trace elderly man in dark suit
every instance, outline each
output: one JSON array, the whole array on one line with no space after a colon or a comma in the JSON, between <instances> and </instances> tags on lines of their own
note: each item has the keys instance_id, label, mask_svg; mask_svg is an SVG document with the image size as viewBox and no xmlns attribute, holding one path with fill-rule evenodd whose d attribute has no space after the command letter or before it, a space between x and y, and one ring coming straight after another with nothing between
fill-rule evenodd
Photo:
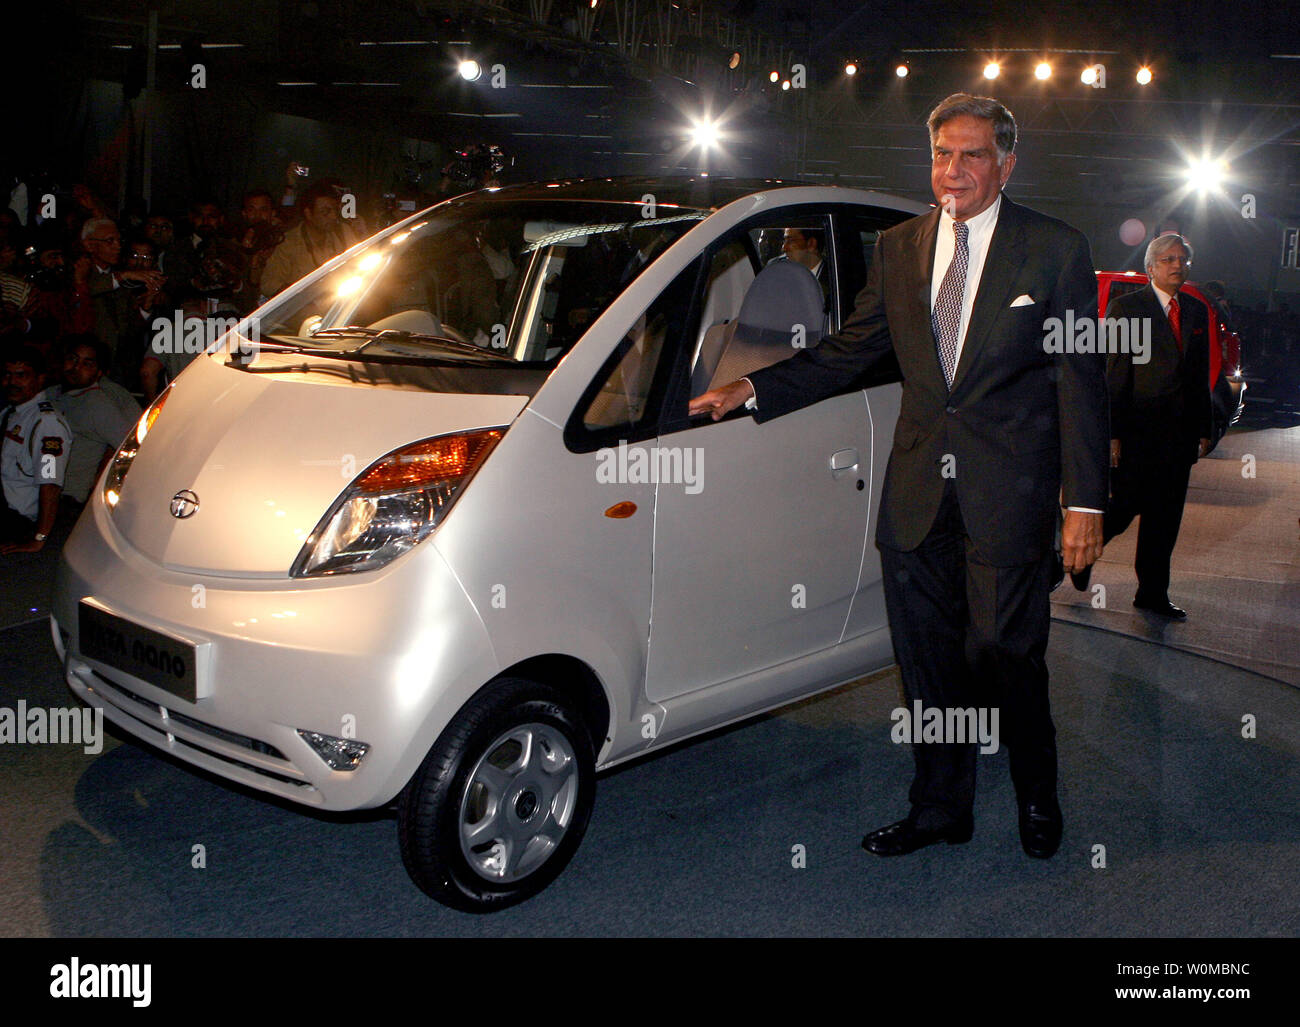
<instances>
[{"instance_id":1,"label":"elderly man in dark suit","mask_svg":"<svg viewBox=\"0 0 1300 1027\"><path fill-rule=\"evenodd\" d=\"M908 702L942 710L997 706L1017 796L1022 845L1029 855L1047 859L1058 849L1063 820L1056 793L1057 758L1045 660L1059 502L1067 506L1062 534L1065 568L1080 573L1101 555L1109 434L1104 356L1044 345L1048 323L1096 321L1096 284L1087 241L1075 228L1009 201L1001 192L1015 165L1016 124L1008 109L992 98L955 94L935 108L928 121L933 159L932 186L939 208L883 232L877 243L866 284L841 332L786 360L693 400L690 413L720 416L746 403L762 422L842 391L892 350L905 380L876 529L891 635ZM866 835L863 847L880 856L903 855L937 842L962 843L972 837L976 747L973 740L913 743L915 769L907 818Z\"/></svg>"},{"instance_id":2,"label":"elderly man in dark suit","mask_svg":"<svg viewBox=\"0 0 1300 1027\"><path fill-rule=\"evenodd\" d=\"M1104 520L1104 541L1124 531L1136 515L1140 518L1135 567L1139 583L1133 606L1181 621L1187 614L1169 600L1170 561L1180 525L1192 464L1208 450L1213 425L1209 383L1209 314L1204 304L1180 291L1188 276L1193 252L1189 243L1178 234L1165 234L1149 243L1144 263L1151 282L1139 291L1116 297L1108 305L1105 316L1151 326L1150 349L1144 362L1135 361L1132 352L1110 354L1107 373L1111 406L1112 499Z\"/></svg>"}]
</instances>

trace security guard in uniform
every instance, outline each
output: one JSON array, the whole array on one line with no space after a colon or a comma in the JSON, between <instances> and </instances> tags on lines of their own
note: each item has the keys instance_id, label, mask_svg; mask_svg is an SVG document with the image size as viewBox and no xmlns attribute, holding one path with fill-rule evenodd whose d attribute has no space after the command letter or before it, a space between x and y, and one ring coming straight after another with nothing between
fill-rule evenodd
<instances>
[{"instance_id":1,"label":"security guard in uniform","mask_svg":"<svg viewBox=\"0 0 1300 1027\"><path fill-rule=\"evenodd\" d=\"M4 355L2 384L8 404L0 415L0 482L3 501L0 505L0 553L36 552L42 549L54 525L73 435L66 421L41 388L44 362L38 350L23 346Z\"/></svg>"}]
</instances>

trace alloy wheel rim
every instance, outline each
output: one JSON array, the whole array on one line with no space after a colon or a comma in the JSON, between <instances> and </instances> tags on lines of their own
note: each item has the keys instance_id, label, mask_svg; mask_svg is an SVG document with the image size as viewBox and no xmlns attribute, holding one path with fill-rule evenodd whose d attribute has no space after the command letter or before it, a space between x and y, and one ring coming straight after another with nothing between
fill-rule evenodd
<instances>
[{"instance_id":1,"label":"alloy wheel rim","mask_svg":"<svg viewBox=\"0 0 1300 1027\"><path fill-rule=\"evenodd\" d=\"M459 828L461 850L470 867L483 879L498 884L518 882L541 867L556 851L572 823L578 797L578 766L572 745L562 731L547 724L532 722L505 730L486 747L466 780L460 803Z\"/></svg>"}]
</instances>

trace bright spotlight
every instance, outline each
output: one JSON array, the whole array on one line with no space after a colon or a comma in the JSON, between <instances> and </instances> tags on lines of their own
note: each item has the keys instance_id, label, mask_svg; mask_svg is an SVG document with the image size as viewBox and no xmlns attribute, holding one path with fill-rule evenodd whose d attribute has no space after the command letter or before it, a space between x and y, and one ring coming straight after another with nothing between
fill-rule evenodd
<instances>
[{"instance_id":1,"label":"bright spotlight","mask_svg":"<svg viewBox=\"0 0 1300 1027\"><path fill-rule=\"evenodd\" d=\"M468 82L473 82L480 78L482 74L482 69L479 63L475 60L471 58L460 60L458 67L459 73L464 80Z\"/></svg>"},{"instance_id":2,"label":"bright spotlight","mask_svg":"<svg viewBox=\"0 0 1300 1027\"><path fill-rule=\"evenodd\" d=\"M1148 85L1153 79L1153 73L1149 67L1143 66L1136 72L1136 80L1139 85Z\"/></svg>"},{"instance_id":3,"label":"bright spotlight","mask_svg":"<svg viewBox=\"0 0 1300 1027\"><path fill-rule=\"evenodd\" d=\"M695 122L691 130L691 136L693 144L705 150L714 149L719 143L719 133L716 123L706 120L700 120Z\"/></svg>"},{"instance_id":4,"label":"bright spotlight","mask_svg":"<svg viewBox=\"0 0 1300 1027\"><path fill-rule=\"evenodd\" d=\"M844 70L846 75L851 77L855 75L858 69L856 63L851 61L846 64Z\"/></svg>"},{"instance_id":5,"label":"bright spotlight","mask_svg":"<svg viewBox=\"0 0 1300 1027\"><path fill-rule=\"evenodd\" d=\"M781 87L783 91L788 91L791 87L791 83L789 79L787 79L782 81Z\"/></svg>"},{"instance_id":6,"label":"bright spotlight","mask_svg":"<svg viewBox=\"0 0 1300 1027\"><path fill-rule=\"evenodd\" d=\"M909 68L905 63L901 63L896 66L895 73L898 78L905 78L909 73Z\"/></svg>"},{"instance_id":7,"label":"bright spotlight","mask_svg":"<svg viewBox=\"0 0 1300 1027\"><path fill-rule=\"evenodd\" d=\"M1097 81L1098 73L1096 66L1087 66L1080 75L1082 83L1091 86Z\"/></svg>"},{"instance_id":8,"label":"bright spotlight","mask_svg":"<svg viewBox=\"0 0 1300 1027\"><path fill-rule=\"evenodd\" d=\"M990 62L983 68L983 74L986 79L992 80L997 78L1000 73L1000 67L997 62Z\"/></svg>"},{"instance_id":9,"label":"bright spotlight","mask_svg":"<svg viewBox=\"0 0 1300 1027\"><path fill-rule=\"evenodd\" d=\"M780 77L778 72L774 70L769 75L769 81L776 84Z\"/></svg>"},{"instance_id":10,"label":"bright spotlight","mask_svg":"<svg viewBox=\"0 0 1300 1027\"><path fill-rule=\"evenodd\" d=\"M1186 179L1189 186L1201 194L1206 194L1217 191L1222 187L1228 169L1226 163L1221 160L1202 159L1192 163L1187 170Z\"/></svg>"},{"instance_id":11,"label":"bright spotlight","mask_svg":"<svg viewBox=\"0 0 1300 1027\"><path fill-rule=\"evenodd\" d=\"M1051 65L1046 62L1040 62L1036 65L1034 74L1037 80L1044 81L1051 77L1052 70Z\"/></svg>"}]
</instances>

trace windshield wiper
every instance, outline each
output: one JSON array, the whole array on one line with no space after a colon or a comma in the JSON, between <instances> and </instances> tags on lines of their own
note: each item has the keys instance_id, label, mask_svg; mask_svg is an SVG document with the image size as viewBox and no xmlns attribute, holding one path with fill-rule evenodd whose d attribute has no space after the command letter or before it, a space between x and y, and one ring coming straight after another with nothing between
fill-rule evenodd
<instances>
[{"instance_id":1,"label":"windshield wiper","mask_svg":"<svg viewBox=\"0 0 1300 1027\"><path fill-rule=\"evenodd\" d=\"M516 363L512 357L468 342L446 336L392 329L382 330L359 326L347 326L340 328L323 329L314 333L308 338L315 339L324 338L331 339L361 337L367 340L356 348L335 353L327 350L318 351L326 355L359 356L368 348L378 343L395 342L425 343L478 357Z\"/></svg>"},{"instance_id":2,"label":"windshield wiper","mask_svg":"<svg viewBox=\"0 0 1300 1027\"><path fill-rule=\"evenodd\" d=\"M263 366L253 365L232 365L250 374L325 373L347 378L354 383L359 383L365 379L356 372L354 365L327 364L302 362L297 364ZM367 377L371 384L377 384L377 378L372 373Z\"/></svg>"}]
</instances>

